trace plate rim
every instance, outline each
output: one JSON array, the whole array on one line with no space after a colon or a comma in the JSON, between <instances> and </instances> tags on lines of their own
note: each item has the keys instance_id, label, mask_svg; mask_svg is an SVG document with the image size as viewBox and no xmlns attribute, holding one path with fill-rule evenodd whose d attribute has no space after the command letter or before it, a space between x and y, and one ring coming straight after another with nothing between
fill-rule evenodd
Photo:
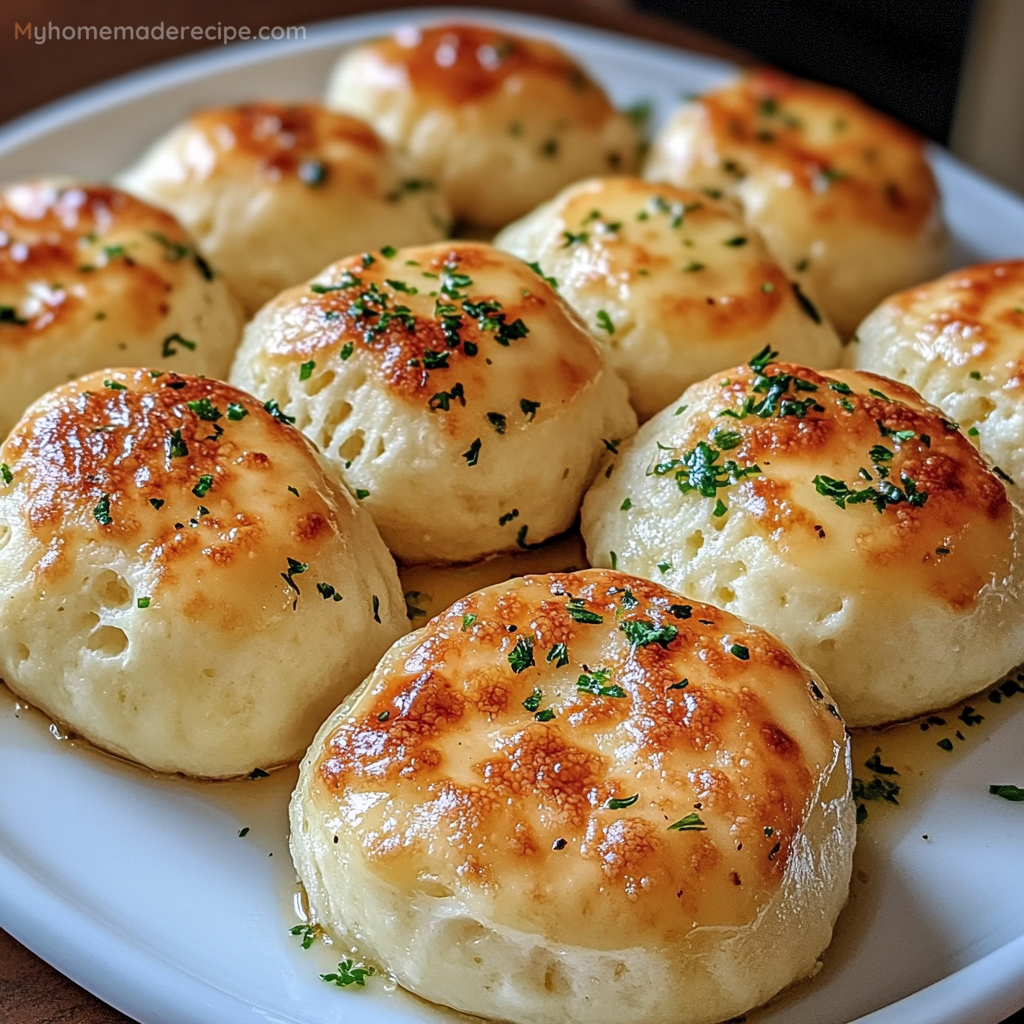
<instances>
[{"instance_id":1,"label":"plate rim","mask_svg":"<svg viewBox=\"0 0 1024 1024\"><path fill-rule=\"evenodd\" d=\"M0 849L0 925L18 941L70 979L120 1011L146 1024L208 1024L213 1012L228 1020L247 1020L261 1024L305 1024L300 1019L261 1008L121 938L107 923L27 870L5 851ZM620 52L625 43L669 61L684 56L688 63L709 73L729 73L736 64L665 43L551 17L480 6L441 6L415 7L327 19L307 26L304 40L250 40L165 60L121 75L45 104L0 125L0 155L129 98L133 100L197 80L205 75L252 66L284 52L315 51L352 42L411 21L479 20L529 32L571 35L589 47ZM997 1024L1024 1006L1024 938L1023 934L959 970L903 998L848 1023L855 1024ZM983 176L940 145L928 145L935 166L1024 208L1024 199L1010 189ZM49 927L48 922L60 920L61 928ZM133 979L147 978L144 988Z\"/></svg>"}]
</instances>

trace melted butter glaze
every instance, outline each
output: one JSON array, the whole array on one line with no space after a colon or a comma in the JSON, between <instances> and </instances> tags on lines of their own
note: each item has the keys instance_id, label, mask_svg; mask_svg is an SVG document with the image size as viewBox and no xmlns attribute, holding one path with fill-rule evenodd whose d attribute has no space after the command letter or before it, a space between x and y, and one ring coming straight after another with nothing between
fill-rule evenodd
<instances>
[{"instance_id":1,"label":"melted butter glaze","mask_svg":"<svg viewBox=\"0 0 1024 1024\"><path fill-rule=\"evenodd\" d=\"M192 117L186 126L192 137L184 153L190 173L199 180L234 169L238 173L249 174L254 166L261 176L273 180L303 172L304 165L324 164L327 168L325 184L330 182L329 165L334 160L344 160L344 154L353 147L374 158L382 155L385 147L371 127L357 118L329 111L314 103L290 104L262 101L232 107L203 110ZM319 182L307 179L307 184L317 186Z\"/></svg>"},{"instance_id":2,"label":"melted butter glaze","mask_svg":"<svg viewBox=\"0 0 1024 1024\"><path fill-rule=\"evenodd\" d=\"M939 357L951 366L976 366L986 375L993 374L997 385L1012 391L1024 390L1024 260L1013 260L978 265L957 270L929 283L893 296L885 303L909 325L922 355Z\"/></svg>"},{"instance_id":3,"label":"melted butter glaze","mask_svg":"<svg viewBox=\"0 0 1024 1024\"><path fill-rule=\"evenodd\" d=\"M499 410L511 426L556 414L602 374L601 356L569 308L543 280L516 258L479 243L449 242L352 257L334 264L310 283L283 292L270 306L281 321L265 348L268 360L297 363L314 358L318 369L360 364L392 393L412 404L431 408L450 433L462 426L479 434L479 421L487 411ZM541 405L534 413L525 412L519 404L522 395ZM492 312L472 315L466 306L492 305ZM458 321L454 329L446 327L445 319ZM511 331L502 342L502 325Z\"/></svg>"},{"instance_id":4,"label":"melted butter glaze","mask_svg":"<svg viewBox=\"0 0 1024 1024\"><path fill-rule=\"evenodd\" d=\"M659 439L671 450L652 452L652 463L681 457L701 441L712 445L728 431L738 436L734 447L722 454L742 467L758 466L762 472L718 492L756 518L772 544L789 557L827 565L852 588L864 571L915 575L924 589L958 609L973 607L983 589L1010 574L1014 543L1012 511L1003 486L962 433L908 386L865 372L838 370L826 375L790 363L771 363L763 372L768 378L787 373L805 383L806 391L790 386L788 397L813 401L804 415L726 417L724 410L742 411L745 400L762 401L767 391L754 389L761 376L746 365L695 387L697 399L673 436ZM919 505L905 499L879 509L871 502L841 506L815 485L816 477L828 477L858 491L888 481L907 491L913 488L928 495ZM895 439L892 433L905 431L913 436ZM872 454L878 446L885 450L881 458Z\"/></svg>"},{"instance_id":5,"label":"melted butter glaze","mask_svg":"<svg viewBox=\"0 0 1024 1024\"><path fill-rule=\"evenodd\" d=\"M143 334L153 329L167 314L169 295L179 274L204 272L195 261L190 239L172 216L118 190L98 185L61 185L40 181L12 186L0 192L0 306L11 311L0 325L0 345L15 349L93 319L98 309L116 319L122 331Z\"/></svg>"},{"instance_id":6,"label":"melted butter glaze","mask_svg":"<svg viewBox=\"0 0 1024 1024\"><path fill-rule=\"evenodd\" d=\"M331 802L338 829L356 830L372 871L414 890L458 889L465 899L489 901L495 918L537 924L553 941L568 940L584 918L595 946L615 947L618 917L626 908L648 942L671 942L698 926L747 921L777 887L821 775L845 744L844 728L822 692L786 650L764 632L710 606L692 603L650 582L609 571L526 577L469 595L391 649L344 721L327 738L315 760L315 800ZM621 626L641 621L659 632L660 641L632 644ZM594 672L622 695L596 695L579 689L578 679ZM668 826L694 813L707 830L673 831ZM565 664L559 665L558 644L566 645Z\"/></svg>"},{"instance_id":7,"label":"melted butter glaze","mask_svg":"<svg viewBox=\"0 0 1024 1024\"><path fill-rule=\"evenodd\" d=\"M400 74L417 92L452 107L479 103L498 91L516 92L523 88L523 81L535 80L568 87L579 96L577 117L597 124L613 110L603 93L577 64L558 48L544 41L514 36L493 28L462 24L449 24L422 28L405 28L392 37L369 44L366 50L381 67Z\"/></svg>"},{"instance_id":8,"label":"melted butter glaze","mask_svg":"<svg viewBox=\"0 0 1024 1024\"><path fill-rule=\"evenodd\" d=\"M850 93L793 78L772 70L759 68L727 86L699 98L727 185L743 179L748 172L769 176L798 194L812 221L824 226L843 221L871 223L892 233L914 237L935 214L938 206L937 184L925 158L922 140L908 129L864 104Z\"/></svg>"},{"instance_id":9,"label":"melted butter glaze","mask_svg":"<svg viewBox=\"0 0 1024 1024\"><path fill-rule=\"evenodd\" d=\"M317 554L355 514L330 485L302 434L273 417L253 397L218 381L154 370L104 370L57 389L33 406L0 449L11 476L10 489L40 553L32 572L54 580L71 571L77 549L91 541L119 546L150 575L152 600L173 589L188 618L211 617L241 631L256 604L263 612L290 611L299 587L282 579L291 559L315 566Z\"/></svg>"}]
</instances>

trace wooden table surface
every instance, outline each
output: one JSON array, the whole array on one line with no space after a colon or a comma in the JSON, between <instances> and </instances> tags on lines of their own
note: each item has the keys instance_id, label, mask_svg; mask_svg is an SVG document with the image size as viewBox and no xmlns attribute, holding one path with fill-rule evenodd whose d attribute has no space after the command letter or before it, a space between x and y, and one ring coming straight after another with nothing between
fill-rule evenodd
<instances>
[{"instance_id":1,"label":"wooden table surface","mask_svg":"<svg viewBox=\"0 0 1024 1024\"><path fill-rule=\"evenodd\" d=\"M73 91L144 66L179 56L212 44L167 41L82 43L56 40L41 46L14 39L13 24L102 25L158 24L163 13L127 0L108 0L100 6L87 7L78 0L4 0L4 16L0 21L0 124ZM0 930L0 1024L132 1024L129 1018L90 995ZM177 0L172 11L175 24L201 25L219 23L251 26L311 24L323 19L386 9L427 5L428 0L288 0L221 0L212 8L209 0ZM631 11L622 0L562 0L556 5L542 0L479 0L478 6L488 6L558 17L744 62L747 55L716 40L666 21ZM464 0L444 0L445 6L472 6ZM1024 1024L1023 1010L1004 1024Z\"/></svg>"}]
</instances>

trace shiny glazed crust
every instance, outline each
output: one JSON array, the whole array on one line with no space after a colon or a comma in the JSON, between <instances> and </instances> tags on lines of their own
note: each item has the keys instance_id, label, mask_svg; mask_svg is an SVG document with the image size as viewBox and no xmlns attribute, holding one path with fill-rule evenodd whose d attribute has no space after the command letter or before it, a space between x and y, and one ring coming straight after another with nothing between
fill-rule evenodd
<instances>
[{"instance_id":1,"label":"shiny glazed crust","mask_svg":"<svg viewBox=\"0 0 1024 1024\"><path fill-rule=\"evenodd\" d=\"M233 382L264 399L273 399L319 447L373 517L391 550L404 561L467 561L540 541L570 527L605 446L632 434L636 423L622 383L605 365L603 355L570 308L542 278L516 258L481 243L449 242L351 257L332 266L308 284L287 291L265 307L247 329L230 376Z\"/></svg>"},{"instance_id":2,"label":"shiny glazed crust","mask_svg":"<svg viewBox=\"0 0 1024 1024\"><path fill-rule=\"evenodd\" d=\"M647 423L586 497L581 520L591 562L606 565L614 555L620 567L666 583L758 622L779 636L827 681L847 722L857 725L894 721L951 703L995 679L1021 659L1021 518L1009 502L1002 484L954 425L905 385L867 373L839 369L826 375L788 363L769 363L758 368L743 366L693 386L681 397L682 414L667 410Z\"/></svg>"},{"instance_id":3,"label":"shiny glazed crust","mask_svg":"<svg viewBox=\"0 0 1024 1024\"><path fill-rule=\"evenodd\" d=\"M846 895L853 838L845 730L822 684L773 638L725 613L624 573L592 571L517 579L470 595L394 646L365 684L324 726L305 760L293 804L293 851L317 918L327 929L359 939L412 990L457 1008L518 1021L613 1019L635 998L645 1020L709 1021L742 1011L811 969ZM774 944L771 968L747 944L761 928ZM789 902L784 914L804 914L802 929L778 929L781 896ZM518 983L495 983L503 952ZM465 935L458 945L431 941L448 927ZM680 1005L672 996L689 984L694 997ZM661 972L648 991L638 997L637 986ZM731 986L746 965L754 974Z\"/></svg>"},{"instance_id":4,"label":"shiny glazed crust","mask_svg":"<svg viewBox=\"0 0 1024 1024\"><path fill-rule=\"evenodd\" d=\"M52 391L32 407L1 449L0 534L4 545L0 568L0 671L11 689L99 746L159 770L222 778L296 758L323 717L407 627L396 570L367 516L334 480L306 439L246 394L218 381L149 370L107 370ZM326 650L308 651L308 636L322 631L337 638Z\"/></svg>"}]
</instances>

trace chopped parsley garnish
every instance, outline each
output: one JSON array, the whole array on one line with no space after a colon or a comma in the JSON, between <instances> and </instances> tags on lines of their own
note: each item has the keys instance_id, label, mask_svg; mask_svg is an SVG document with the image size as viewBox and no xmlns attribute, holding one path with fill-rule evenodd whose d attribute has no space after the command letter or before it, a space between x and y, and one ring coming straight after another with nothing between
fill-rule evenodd
<instances>
[{"instance_id":1,"label":"chopped parsley garnish","mask_svg":"<svg viewBox=\"0 0 1024 1024\"><path fill-rule=\"evenodd\" d=\"M546 662L549 663L555 662L555 667L559 668L569 664L569 658L566 644L564 642L557 643L551 647L546 656Z\"/></svg>"},{"instance_id":2,"label":"chopped parsley garnish","mask_svg":"<svg viewBox=\"0 0 1024 1024\"><path fill-rule=\"evenodd\" d=\"M750 657L749 649L745 646L738 644L732 644L729 648L729 652L739 660L748 661Z\"/></svg>"},{"instance_id":3,"label":"chopped parsley garnish","mask_svg":"<svg viewBox=\"0 0 1024 1024\"><path fill-rule=\"evenodd\" d=\"M180 350L174 346L179 345L190 350L196 350L196 342L186 339L177 332L166 337L163 342L162 347L162 357L167 358L177 355Z\"/></svg>"},{"instance_id":4,"label":"chopped parsley garnish","mask_svg":"<svg viewBox=\"0 0 1024 1024\"><path fill-rule=\"evenodd\" d=\"M297 594L301 594L299 587L295 584L293 576L305 573L309 568L308 563L301 562L289 557L287 558L288 568L287 573L283 572L279 575L285 580L289 587L295 590Z\"/></svg>"},{"instance_id":5,"label":"chopped parsley garnish","mask_svg":"<svg viewBox=\"0 0 1024 1024\"><path fill-rule=\"evenodd\" d=\"M989 793L1010 801L1017 802L1024 802L1024 789L1012 784L998 784L989 786Z\"/></svg>"},{"instance_id":6,"label":"chopped parsley garnish","mask_svg":"<svg viewBox=\"0 0 1024 1024\"><path fill-rule=\"evenodd\" d=\"M672 569L672 564L668 561L664 561L657 563L657 567L662 574L667 572Z\"/></svg>"},{"instance_id":7,"label":"chopped parsley garnish","mask_svg":"<svg viewBox=\"0 0 1024 1024\"><path fill-rule=\"evenodd\" d=\"M316 364L314 360L310 360L301 364L299 374L299 381L305 381L311 377Z\"/></svg>"},{"instance_id":8,"label":"chopped parsley garnish","mask_svg":"<svg viewBox=\"0 0 1024 1024\"><path fill-rule=\"evenodd\" d=\"M880 480L876 486L870 486L854 489L844 482L824 475L817 475L812 480L818 493L831 499L839 507L844 509L849 505L872 503L880 514L889 506L906 502L912 507L923 507L928 500L928 493L919 490L915 481L904 473L901 474L902 489L887 479ZM876 463L876 469L880 468Z\"/></svg>"},{"instance_id":9,"label":"chopped parsley garnish","mask_svg":"<svg viewBox=\"0 0 1024 1024\"><path fill-rule=\"evenodd\" d=\"M893 767L882 763L880 759L880 748L876 748L872 756L864 763L866 768L879 775L899 775L900 773Z\"/></svg>"},{"instance_id":10,"label":"chopped parsley garnish","mask_svg":"<svg viewBox=\"0 0 1024 1024\"><path fill-rule=\"evenodd\" d=\"M678 629L672 624L656 627L652 621L642 619L620 622L619 630L624 632L630 643L637 646L644 647L655 644L666 650L678 635Z\"/></svg>"},{"instance_id":11,"label":"chopped parsley garnish","mask_svg":"<svg viewBox=\"0 0 1024 1024\"><path fill-rule=\"evenodd\" d=\"M620 506L620 511L629 511L632 507L632 502L630 497L625 498Z\"/></svg>"},{"instance_id":12,"label":"chopped parsley garnish","mask_svg":"<svg viewBox=\"0 0 1024 1024\"><path fill-rule=\"evenodd\" d=\"M379 624L382 622L379 614L380 600L377 595L372 595L372 607L374 620Z\"/></svg>"},{"instance_id":13,"label":"chopped parsley garnish","mask_svg":"<svg viewBox=\"0 0 1024 1024\"><path fill-rule=\"evenodd\" d=\"M611 669L596 669L591 672L580 674L576 683L577 692L584 692L596 696L615 698L626 698L626 692L619 686L615 684L608 685L607 682L611 675Z\"/></svg>"},{"instance_id":14,"label":"chopped parsley garnish","mask_svg":"<svg viewBox=\"0 0 1024 1024\"><path fill-rule=\"evenodd\" d=\"M850 395L854 394L852 388L847 384L843 382L834 380L830 380L828 385L831 390L842 395Z\"/></svg>"},{"instance_id":15,"label":"chopped parsley garnish","mask_svg":"<svg viewBox=\"0 0 1024 1024\"><path fill-rule=\"evenodd\" d=\"M519 636L515 646L508 655L508 662L514 673L518 674L535 665L532 640L525 636Z\"/></svg>"},{"instance_id":16,"label":"chopped parsley garnish","mask_svg":"<svg viewBox=\"0 0 1024 1024\"><path fill-rule=\"evenodd\" d=\"M477 615L474 613L463 614L461 630L466 631L470 629L477 620Z\"/></svg>"},{"instance_id":17,"label":"chopped parsley garnish","mask_svg":"<svg viewBox=\"0 0 1024 1024\"><path fill-rule=\"evenodd\" d=\"M700 262L692 261L682 267L683 272L690 273L698 272L705 269L706 265Z\"/></svg>"},{"instance_id":18,"label":"chopped parsley garnish","mask_svg":"<svg viewBox=\"0 0 1024 1024\"><path fill-rule=\"evenodd\" d=\"M572 245L580 243L586 243L589 238L589 234L584 231L577 233L573 233L569 231L563 231L562 236L565 240L561 247L566 248Z\"/></svg>"},{"instance_id":19,"label":"chopped parsley garnish","mask_svg":"<svg viewBox=\"0 0 1024 1024\"><path fill-rule=\"evenodd\" d=\"M537 721L546 722L555 718L555 711L549 707L536 712L534 716Z\"/></svg>"},{"instance_id":20,"label":"chopped parsley garnish","mask_svg":"<svg viewBox=\"0 0 1024 1024\"><path fill-rule=\"evenodd\" d=\"M718 464L722 451L702 440L681 459L676 458L656 465L648 472L658 476L673 475L681 492L686 493L696 491L703 496L710 498L717 497L717 490L734 484L746 477L761 473L760 467L755 465L743 467L731 460Z\"/></svg>"},{"instance_id":21,"label":"chopped parsley garnish","mask_svg":"<svg viewBox=\"0 0 1024 1024\"><path fill-rule=\"evenodd\" d=\"M765 281L760 285L760 289L762 293L767 294L772 294L775 290L775 284L769 281Z\"/></svg>"},{"instance_id":22,"label":"chopped parsley garnish","mask_svg":"<svg viewBox=\"0 0 1024 1024\"><path fill-rule=\"evenodd\" d=\"M244 838L249 833L250 829L248 826L241 828L237 834L239 838Z\"/></svg>"},{"instance_id":23,"label":"chopped parsley garnish","mask_svg":"<svg viewBox=\"0 0 1024 1024\"><path fill-rule=\"evenodd\" d=\"M150 607L151 602L151 598L148 596L144 596L137 599L137 607L140 609L146 609Z\"/></svg>"},{"instance_id":24,"label":"chopped parsley garnish","mask_svg":"<svg viewBox=\"0 0 1024 1024\"><path fill-rule=\"evenodd\" d=\"M485 417L498 434L505 434L507 425L506 417L502 414L495 412L488 412Z\"/></svg>"},{"instance_id":25,"label":"chopped parsley garnish","mask_svg":"<svg viewBox=\"0 0 1024 1024\"><path fill-rule=\"evenodd\" d=\"M190 454L186 443L181 436L181 428L172 431L170 438L170 443L169 454L171 458L177 458L186 457Z\"/></svg>"},{"instance_id":26,"label":"chopped parsley garnish","mask_svg":"<svg viewBox=\"0 0 1024 1024\"><path fill-rule=\"evenodd\" d=\"M622 440L617 438L611 440L602 438L602 442L606 450L615 455L618 455L618 447Z\"/></svg>"},{"instance_id":27,"label":"chopped parsley garnish","mask_svg":"<svg viewBox=\"0 0 1024 1024\"><path fill-rule=\"evenodd\" d=\"M748 238L744 236L737 236L724 241L722 244L728 247L741 247L747 244Z\"/></svg>"},{"instance_id":28,"label":"chopped parsley garnish","mask_svg":"<svg viewBox=\"0 0 1024 1024\"><path fill-rule=\"evenodd\" d=\"M686 688L689 684L688 678L684 678L678 682L667 687L668 690L681 690Z\"/></svg>"},{"instance_id":29,"label":"chopped parsley garnish","mask_svg":"<svg viewBox=\"0 0 1024 1024\"><path fill-rule=\"evenodd\" d=\"M387 722L390 718L390 710L384 710L376 715L378 722Z\"/></svg>"},{"instance_id":30,"label":"chopped parsley garnish","mask_svg":"<svg viewBox=\"0 0 1024 1024\"><path fill-rule=\"evenodd\" d=\"M204 474L200 476L196 486L192 489L192 493L199 498L205 497L213 485L213 476L210 474Z\"/></svg>"},{"instance_id":31,"label":"chopped parsley garnish","mask_svg":"<svg viewBox=\"0 0 1024 1024\"><path fill-rule=\"evenodd\" d=\"M354 984L361 987L365 986L365 979L375 973L375 969L372 965L366 966L361 963L356 963L349 958L339 962L336 973L320 974L321 979L326 982L332 983L340 987L347 987Z\"/></svg>"},{"instance_id":32,"label":"chopped parsley garnish","mask_svg":"<svg viewBox=\"0 0 1024 1024\"><path fill-rule=\"evenodd\" d=\"M160 510L165 503L164 499L150 498L149 502L155 510Z\"/></svg>"},{"instance_id":33,"label":"chopped parsley garnish","mask_svg":"<svg viewBox=\"0 0 1024 1024\"><path fill-rule=\"evenodd\" d=\"M855 777L852 783L852 794L855 800L881 800L896 805L900 802L897 798L900 792L900 785L885 778L876 776L867 783L860 779Z\"/></svg>"},{"instance_id":34,"label":"chopped parsley garnish","mask_svg":"<svg viewBox=\"0 0 1024 1024\"><path fill-rule=\"evenodd\" d=\"M527 262L527 266L539 276L551 287L555 290L558 290L558 281L553 277L545 275L538 261Z\"/></svg>"},{"instance_id":35,"label":"chopped parsley garnish","mask_svg":"<svg viewBox=\"0 0 1024 1024\"><path fill-rule=\"evenodd\" d=\"M615 327L608 313L604 310L599 310L596 315L596 324L598 328L604 330L610 335L615 332Z\"/></svg>"},{"instance_id":36,"label":"chopped parsley garnish","mask_svg":"<svg viewBox=\"0 0 1024 1024\"><path fill-rule=\"evenodd\" d=\"M504 526L519 516L519 510L515 508L511 510L511 511L500 516L498 520L498 526Z\"/></svg>"},{"instance_id":37,"label":"chopped parsley garnish","mask_svg":"<svg viewBox=\"0 0 1024 1024\"><path fill-rule=\"evenodd\" d=\"M355 491L355 496L358 500L362 500L369 496L370 496L370 491L366 489L358 488Z\"/></svg>"},{"instance_id":38,"label":"chopped parsley garnish","mask_svg":"<svg viewBox=\"0 0 1024 1024\"><path fill-rule=\"evenodd\" d=\"M428 404L430 409L435 410L440 409L444 411L449 411L451 407L451 402L458 401L465 407L466 401L463 386L461 382L457 382L449 391L438 392L429 399Z\"/></svg>"},{"instance_id":39,"label":"chopped parsley garnish","mask_svg":"<svg viewBox=\"0 0 1024 1024\"><path fill-rule=\"evenodd\" d=\"M689 619L692 614L692 605L671 604L668 609L671 614L678 619Z\"/></svg>"},{"instance_id":40,"label":"chopped parsley garnish","mask_svg":"<svg viewBox=\"0 0 1024 1024\"><path fill-rule=\"evenodd\" d=\"M605 808L612 810L618 810L630 807L637 802L639 795L638 793L629 797L623 798L611 798L604 804Z\"/></svg>"},{"instance_id":41,"label":"chopped parsley garnish","mask_svg":"<svg viewBox=\"0 0 1024 1024\"><path fill-rule=\"evenodd\" d=\"M462 453L462 457L466 460L467 466L472 467L477 465L482 444L481 439L477 438L471 443L470 447L466 452Z\"/></svg>"},{"instance_id":42,"label":"chopped parsley garnish","mask_svg":"<svg viewBox=\"0 0 1024 1024\"><path fill-rule=\"evenodd\" d=\"M280 408L276 399L270 399L265 403L263 408L277 420L287 425L293 425L295 422L295 417L285 414Z\"/></svg>"},{"instance_id":43,"label":"chopped parsley garnish","mask_svg":"<svg viewBox=\"0 0 1024 1024\"><path fill-rule=\"evenodd\" d=\"M820 325L823 321L820 313L812 301L803 292L799 284L795 282L791 282L791 286L795 297L802 311L815 323Z\"/></svg>"},{"instance_id":44,"label":"chopped parsley garnish","mask_svg":"<svg viewBox=\"0 0 1024 1024\"><path fill-rule=\"evenodd\" d=\"M520 407L523 413L531 419L535 417L536 412L539 408L541 403L528 400L524 398L520 400Z\"/></svg>"},{"instance_id":45,"label":"chopped parsley garnish","mask_svg":"<svg viewBox=\"0 0 1024 1024\"><path fill-rule=\"evenodd\" d=\"M567 610L570 617L574 622L585 624L599 624L603 623L603 616L589 610L585 606L585 600L581 598L569 598L567 605Z\"/></svg>"},{"instance_id":46,"label":"chopped parsley garnish","mask_svg":"<svg viewBox=\"0 0 1024 1024\"><path fill-rule=\"evenodd\" d=\"M15 307L0 305L0 324L7 324L15 326L24 326L28 324L30 320L19 317Z\"/></svg>"},{"instance_id":47,"label":"chopped parsley garnish","mask_svg":"<svg viewBox=\"0 0 1024 1024\"><path fill-rule=\"evenodd\" d=\"M302 936L301 948L305 949L309 949L313 943L316 931L316 926L309 924L292 926L288 933L294 936ZM247 828L244 832L248 832Z\"/></svg>"},{"instance_id":48,"label":"chopped parsley garnish","mask_svg":"<svg viewBox=\"0 0 1024 1024\"><path fill-rule=\"evenodd\" d=\"M409 591L404 594L408 619L413 620L417 618L426 618L427 614L425 610L414 603L419 601L423 598L429 599L430 595L417 591Z\"/></svg>"},{"instance_id":49,"label":"chopped parsley garnish","mask_svg":"<svg viewBox=\"0 0 1024 1024\"><path fill-rule=\"evenodd\" d=\"M229 420L237 422L241 420L248 415L248 411L244 406L239 403L230 403L227 407L227 416Z\"/></svg>"},{"instance_id":50,"label":"chopped parsley garnish","mask_svg":"<svg viewBox=\"0 0 1024 1024\"><path fill-rule=\"evenodd\" d=\"M7 463L2 463L0 466L0 476L2 478L5 485L10 485L13 480L13 474Z\"/></svg>"},{"instance_id":51,"label":"chopped parsley garnish","mask_svg":"<svg viewBox=\"0 0 1024 1024\"><path fill-rule=\"evenodd\" d=\"M210 422L214 422L220 419L222 414L213 402L207 396L201 399L186 402L188 408L201 420Z\"/></svg>"},{"instance_id":52,"label":"chopped parsley garnish","mask_svg":"<svg viewBox=\"0 0 1024 1024\"><path fill-rule=\"evenodd\" d=\"M448 361L450 353L448 351L438 352L428 349L424 351L422 359L423 367L428 370L437 369L445 369L449 368Z\"/></svg>"},{"instance_id":53,"label":"chopped parsley garnish","mask_svg":"<svg viewBox=\"0 0 1024 1024\"><path fill-rule=\"evenodd\" d=\"M712 514L716 518L720 518L727 513L728 509L724 502L720 498L716 500L716 504Z\"/></svg>"},{"instance_id":54,"label":"chopped parsley garnish","mask_svg":"<svg viewBox=\"0 0 1024 1024\"><path fill-rule=\"evenodd\" d=\"M113 380L105 379L103 382L104 387L112 390L119 391L127 390L125 385Z\"/></svg>"},{"instance_id":55,"label":"chopped parsley garnish","mask_svg":"<svg viewBox=\"0 0 1024 1024\"><path fill-rule=\"evenodd\" d=\"M528 525L523 525L517 532L516 540L517 546L525 550L530 548L530 545L526 542L526 538L528 531Z\"/></svg>"},{"instance_id":56,"label":"chopped parsley garnish","mask_svg":"<svg viewBox=\"0 0 1024 1024\"><path fill-rule=\"evenodd\" d=\"M256 767L249 774L248 779L255 780L269 777L269 773L263 769Z\"/></svg>"},{"instance_id":57,"label":"chopped parsley garnish","mask_svg":"<svg viewBox=\"0 0 1024 1024\"><path fill-rule=\"evenodd\" d=\"M530 695L522 702L522 706L531 713L537 711L543 699L543 694L541 689L535 687Z\"/></svg>"},{"instance_id":58,"label":"chopped parsley garnish","mask_svg":"<svg viewBox=\"0 0 1024 1024\"><path fill-rule=\"evenodd\" d=\"M335 587L328 583L324 582L318 582L316 586L318 591L324 600L332 600L339 603L344 597L336 591Z\"/></svg>"},{"instance_id":59,"label":"chopped parsley garnish","mask_svg":"<svg viewBox=\"0 0 1024 1024\"><path fill-rule=\"evenodd\" d=\"M705 831L707 827L697 812L691 812L676 822L668 826L667 830L672 831Z\"/></svg>"},{"instance_id":60,"label":"chopped parsley garnish","mask_svg":"<svg viewBox=\"0 0 1024 1024\"><path fill-rule=\"evenodd\" d=\"M992 470L998 477L1006 483L1012 486L1015 486L1015 481L999 467L993 464Z\"/></svg>"}]
</instances>

